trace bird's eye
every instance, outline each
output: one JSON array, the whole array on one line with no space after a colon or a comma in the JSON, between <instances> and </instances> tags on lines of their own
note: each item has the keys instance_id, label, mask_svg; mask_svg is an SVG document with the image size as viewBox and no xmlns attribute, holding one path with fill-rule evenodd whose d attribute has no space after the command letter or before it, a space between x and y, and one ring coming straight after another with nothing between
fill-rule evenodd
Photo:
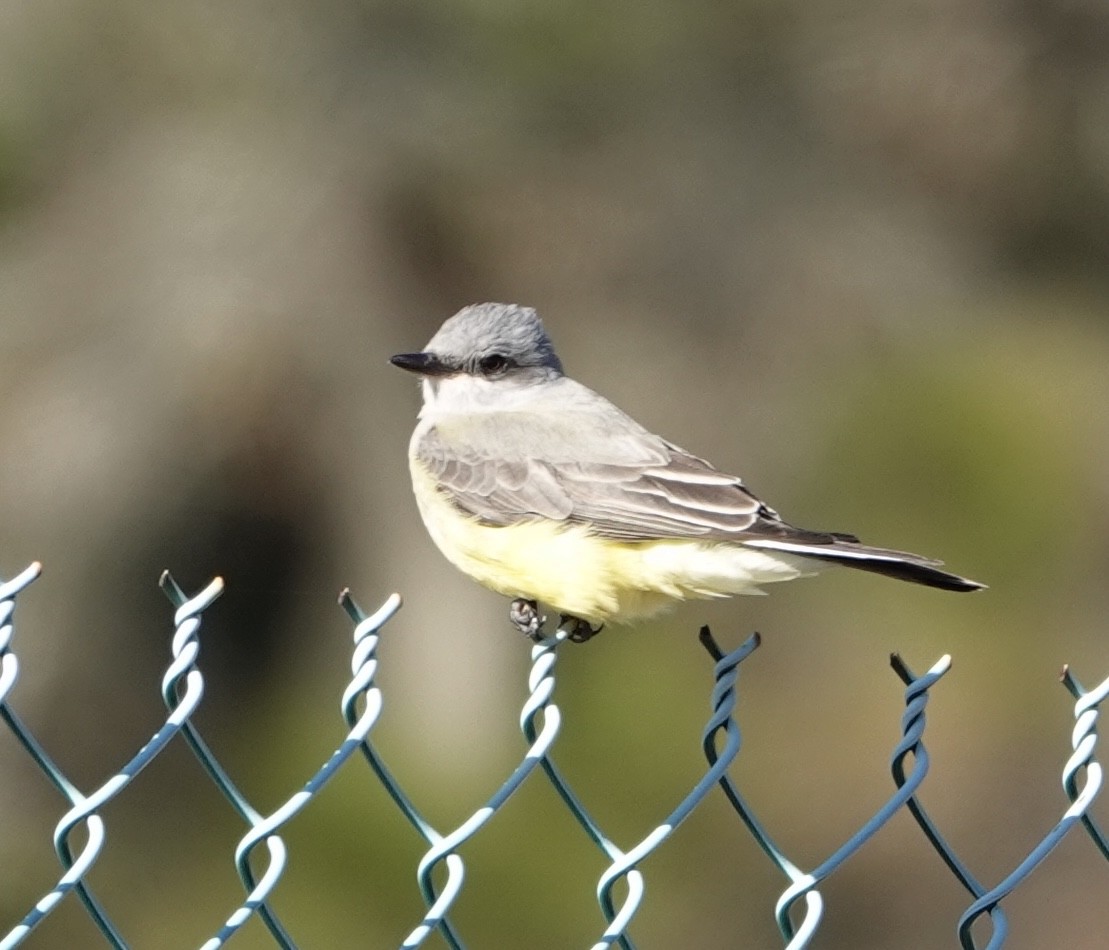
<instances>
[{"instance_id":1,"label":"bird's eye","mask_svg":"<svg viewBox=\"0 0 1109 950\"><path fill-rule=\"evenodd\" d=\"M482 358L479 363L479 368L484 375L496 375L508 368L509 362L508 358L501 354L494 353Z\"/></svg>"}]
</instances>

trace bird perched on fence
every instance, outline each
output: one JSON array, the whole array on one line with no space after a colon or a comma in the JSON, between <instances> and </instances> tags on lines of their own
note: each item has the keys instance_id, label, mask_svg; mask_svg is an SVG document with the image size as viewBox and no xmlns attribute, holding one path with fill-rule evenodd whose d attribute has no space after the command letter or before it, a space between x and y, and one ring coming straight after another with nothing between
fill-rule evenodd
<instances>
[{"instance_id":1,"label":"bird perched on fence","mask_svg":"<svg viewBox=\"0 0 1109 950\"><path fill-rule=\"evenodd\" d=\"M684 600L762 592L759 585L794 579L831 562L956 592L980 589L982 584L939 569L940 562L905 552L862 545L854 535L800 529L790 525L735 478L644 428L611 402L567 376L535 309L507 304L487 303L466 307L445 322L423 351L392 356L391 363L421 376L423 404L410 444L409 461L416 501L429 535L451 563L486 587L514 598L509 616L520 629L536 638L542 624L537 601L557 609L570 624L572 640L585 640L606 622L624 623L645 618Z\"/></svg>"}]
</instances>

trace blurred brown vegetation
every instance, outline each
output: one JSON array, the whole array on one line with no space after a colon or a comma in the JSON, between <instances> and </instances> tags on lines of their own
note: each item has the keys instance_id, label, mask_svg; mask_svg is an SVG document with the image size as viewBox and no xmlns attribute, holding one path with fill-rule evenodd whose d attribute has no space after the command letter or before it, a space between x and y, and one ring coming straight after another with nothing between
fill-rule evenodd
<instances>
[{"instance_id":1,"label":"blurred brown vegetation","mask_svg":"<svg viewBox=\"0 0 1109 950\"><path fill-rule=\"evenodd\" d=\"M992 589L964 598L841 571L728 604L698 605L639 630L615 629L561 656L559 761L612 837L635 841L683 795L702 768L697 749L712 677L694 634L706 620L728 645L759 628L766 641L741 674L744 747L735 774L795 861L815 865L877 807L891 787L884 761L897 738L900 692L884 656L896 648L920 671L945 651L956 658L931 707L933 771L923 797L972 869L992 884L1023 856L1065 807L1057 778L1069 741L1069 701L1054 675L1065 660L1091 685L1105 673L1109 511L1109 12L1103 2L668 3L300 2L10 0L0 6L0 575L41 558L47 572L19 605L17 709L83 788L100 783L154 731L172 614L154 584L166 566L191 590L218 572L229 585L202 632L208 691L198 722L260 810L275 807L336 744L350 633L333 595L347 584L368 607L395 588L408 598L382 645L386 713L375 735L399 775L440 829L466 817L517 761L527 647L505 622L505 603L454 573L427 541L409 496L404 454L418 396L386 357L422 344L445 316L474 300L511 300L539 307L570 371L667 436L745 478L792 522L936 555ZM108 813L109 847L91 880L135 947L199 945L240 901L231 858L240 829L184 752L155 764ZM290 830L291 865L274 904L304 947L393 947L423 912L413 874L421 847L366 771L353 767ZM467 849L471 872L455 918L472 947L585 947L603 928L591 894L604 862L537 783ZM720 801L713 800L646 866L648 897L632 931L644 948L771 946L778 880ZM886 831L829 884L821 947L951 947L965 896L905 820ZM1012 899L1013 947L1100 947L1109 922L1104 865L1076 838ZM48 834L64 805L0 735L0 920L13 923L56 878ZM29 946L67 948L97 939L74 905L48 919ZM257 926L237 945L268 946Z\"/></svg>"}]
</instances>

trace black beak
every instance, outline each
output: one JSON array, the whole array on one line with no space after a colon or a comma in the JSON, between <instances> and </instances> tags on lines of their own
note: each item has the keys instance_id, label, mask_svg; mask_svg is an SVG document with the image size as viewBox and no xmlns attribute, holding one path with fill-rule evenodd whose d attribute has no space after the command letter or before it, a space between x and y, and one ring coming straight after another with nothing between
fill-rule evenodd
<instances>
[{"instance_id":1,"label":"black beak","mask_svg":"<svg viewBox=\"0 0 1109 950\"><path fill-rule=\"evenodd\" d=\"M452 375L455 371L453 368L443 363L436 354L429 352L417 352L419 353L399 354L391 357L390 362L394 365L403 369L420 375L432 377Z\"/></svg>"}]
</instances>

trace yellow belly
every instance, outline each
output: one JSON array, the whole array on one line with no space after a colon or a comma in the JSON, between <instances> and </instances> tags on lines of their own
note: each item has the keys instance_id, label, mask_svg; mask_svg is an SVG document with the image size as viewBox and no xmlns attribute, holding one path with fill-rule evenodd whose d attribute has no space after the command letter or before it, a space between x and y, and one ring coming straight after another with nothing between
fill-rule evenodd
<instances>
[{"instance_id":1,"label":"yellow belly","mask_svg":"<svg viewBox=\"0 0 1109 950\"><path fill-rule=\"evenodd\" d=\"M435 486L432 479L417 459L410 460L415 496L428 533L448 560L479 583L506 596L534 599L566 614L592 622L627 622L648 617L687 599L762 593L759 584L792 579L814 569L794 556L758 550L735 543L676 540L626 542L597 538L585 525L539 520L503 527L485 525L459 511Z\"/></svg>"}]
</instances>

